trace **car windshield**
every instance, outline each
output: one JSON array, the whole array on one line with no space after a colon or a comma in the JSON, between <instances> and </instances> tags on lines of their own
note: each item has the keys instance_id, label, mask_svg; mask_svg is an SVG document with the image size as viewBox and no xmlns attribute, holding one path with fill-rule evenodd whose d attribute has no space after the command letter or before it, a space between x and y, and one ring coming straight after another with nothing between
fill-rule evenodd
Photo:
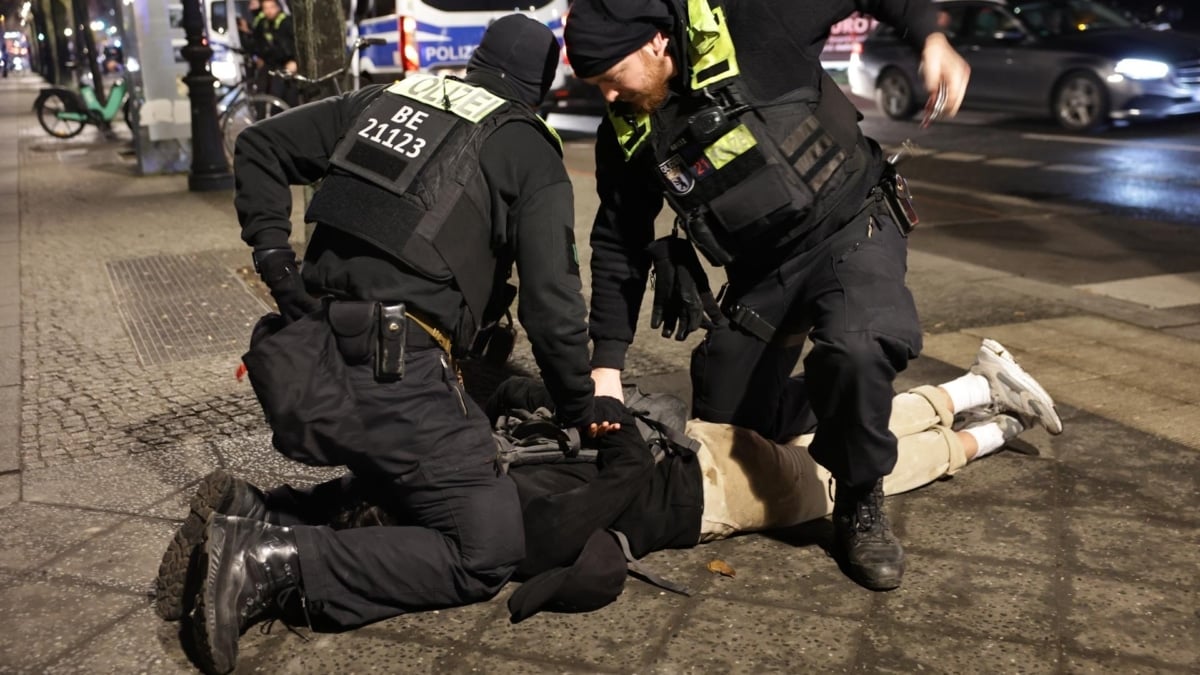
<instances>
[{"instance_id":1,"label":"car windshield","mask_svg":"<svg viewBox=\"0 0 1200 675\"><path fill-rule=\"evenodd\" d=\"M1092 0L1035 0L1028 2L1018 2L1011 5L1013 13L1019 17L1026 26L1040 37L1053 37L1087 31L1127 27L1135 25L1115 11Z\"/></svg>"}]
</instances>

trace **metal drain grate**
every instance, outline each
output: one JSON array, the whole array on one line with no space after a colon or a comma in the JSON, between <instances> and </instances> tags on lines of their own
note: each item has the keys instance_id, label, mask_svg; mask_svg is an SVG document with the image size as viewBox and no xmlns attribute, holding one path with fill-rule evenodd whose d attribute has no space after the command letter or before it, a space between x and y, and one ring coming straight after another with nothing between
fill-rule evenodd
<instances>
[{"instance_id":1,"label":"metal drain grate","mask_svg":"<svg viewBox=\"0 0 1200 675\"><path fill-rule=\"evenodd\" d=\"M162 364L203 356L225 353L241 353L247 346L252 325L270 309L253 295L236 275L224 256L215 252L179 255L165 255L107 262L107 268L121 316L142 365Z\"/></svg>"}]
</instances>

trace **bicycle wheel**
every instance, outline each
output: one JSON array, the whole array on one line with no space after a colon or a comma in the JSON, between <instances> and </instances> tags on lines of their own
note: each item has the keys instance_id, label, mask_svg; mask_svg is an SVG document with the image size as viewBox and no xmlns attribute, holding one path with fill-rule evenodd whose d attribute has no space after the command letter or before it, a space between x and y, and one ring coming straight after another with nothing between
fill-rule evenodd
<instances>
[{"instance_id":1,"label":"bicycle wheel","mask_svg":"<svg viewBox=\"0 0 1200 675\"><path fill-rule=\"evenodd\" d=\"M250 94L236 101L227 109L222 117L221 124L225 150L229 157L233 157L237 136L247 127L256 122L270 117L288 109L289 105L281 99L267 94Z\"/></svg>"},{"instance_id":2,"label":"bicycle wheel","mask_svg":"<svg viewBox=\"0 0 1200 675\"><path fill-rule=\"evenodd\" d=\"M68 120L59 118L57 113L72 110L59 93L51 92L39 100L37 111L38 120L43 129L49 134L58 138L64 139L73 137L81 133L86 125L84 121Z\"/></svg>"}]
</instances>

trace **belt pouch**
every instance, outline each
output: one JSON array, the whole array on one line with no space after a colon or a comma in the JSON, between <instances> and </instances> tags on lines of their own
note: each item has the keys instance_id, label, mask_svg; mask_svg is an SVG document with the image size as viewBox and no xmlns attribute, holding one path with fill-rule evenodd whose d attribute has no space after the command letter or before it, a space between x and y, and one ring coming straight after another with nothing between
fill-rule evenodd
<instances>
[{"instance_id":1,"label":"belt pouch","mask_svg":"<svg viewBox=\"0 0 1200 675\"><path fill-rule=\"evenodd\" d=\"M334 301L329 304L329 322L336 338L338 349L347 364L353 366L367 364L374 355L375 347L376 303L368 301Z\"/></svg>"},{"instance_id":2,"label":"belt pouch","mask_svg":"<svg viewBox=\"0 0 1200 675\"><path fill-rule=\"evenodd\" d=\"M375 364L375 377L378 382L394 382L402 379L404 372L404 347L406 339L407 323L404 303L390 305L386 304L379 304L380 319L378 323L378 337Z\"/></svg>"}]
</instances>

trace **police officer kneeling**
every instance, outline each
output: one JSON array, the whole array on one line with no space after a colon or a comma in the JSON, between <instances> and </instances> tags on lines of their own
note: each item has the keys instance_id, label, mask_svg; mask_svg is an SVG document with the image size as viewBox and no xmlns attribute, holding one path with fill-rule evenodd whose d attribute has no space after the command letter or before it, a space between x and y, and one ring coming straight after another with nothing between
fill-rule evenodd
<instances>
[{"instance_id":1,"label":"police officer kneeling","mask_svg":"<svg viewBox=\"0 0 1200 675\"><path fill-rule=\"evenodd\" d=\"M229 672L236 664L238 636L253 623L275 617L331 630L353 627L411 611L447 607L488 599L507 581L524 554L521 513L515 486L495 467L496 449L485 414L463 392L451 357L472 341L485 319L489 302L515 263L520 277L519 315L563 423L598 435L614 426L594 421L594 408L618 405L612 398L595 401L589 373L586 313L574 251L572 194L557 138L532 111L549 89L559 57L559 47L548 27L514 14L491 25L461 80L422 75L303 106L249 128L237 139L237 208L244 237L283 317L274 326L261 324L245 361L280 452L310 464L345 465L408 526L345 530L264 522L252 499L213 515L202 528L185 522L160 568L158 612L170 620L190 614L200 663L209 672ZM290 184L307 184L323 178L305 217L316 224L301 273L289 244ZM199 560L188 576L189 557Z\"/></svg>"},{"instance_id":2,"label":"police officer kneeling","mask_svg":"<svg viewBox=\"0 0 1200 675\"><path fill-rule=\"evenodd\" d=\"M831 26L857 9L879 17L923 51L923 73L930 91L942 91L947 115L958 109L970 69L936 28L936 16L929 0L829 0L821 2L761 2L753 0L574 0L563 38L576 75L601 88L610 110L597 135L597 188L601 202L591 234L593 365L598 394L620 395L619 379L652 263L657 274L651 325L681 340L707 316L712 328L692 356L693 415L705 421L737 424L779 441L801 434L809 403L820 424L809 452L836 477L835 550L854 580L874 590L898 588L904 569L904 553L882 512L882 479L896 464L897 440L888 429L894 378L921 349L921 333L913 299L905 285L907 237L914 220L903 182L883 159L880 146L860 133L855 109L822 68L818 57ZM693 245L713 264L726 266L728 282L720 307L707 288ZM652 243L655 217L666 200L690 242L672 236ZM803 380L789 377L801 355L804 334L812 341Z\"/></svg>"}]
</instances>

